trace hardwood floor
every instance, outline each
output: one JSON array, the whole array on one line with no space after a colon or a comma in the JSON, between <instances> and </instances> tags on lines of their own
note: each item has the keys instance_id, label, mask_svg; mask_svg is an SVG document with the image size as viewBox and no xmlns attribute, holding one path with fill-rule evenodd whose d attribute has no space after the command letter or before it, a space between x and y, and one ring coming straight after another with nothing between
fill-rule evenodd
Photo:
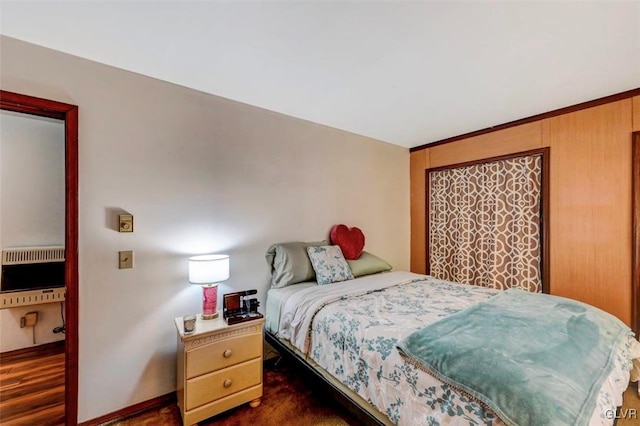
<instances>
[{"instance_id":1,"label":"hardwood floor","mask_svg":"<svg viewBox=\"0 0 640 426\"><path fill-rule=\"evenodd\" d=\"M623 404L615 415L616 421L616 426L632 426L640 424L640 396L638 390L638 382L630 384L624 394Z\"/></svg>"},{"instance_id":2,"label":"hardwood floor","mask_svg":"<svg viewBox=\"0 0 640 426\"><path fill-rule=\"evenodd\" d=\"M5 426L51 426L64 425L65 391L65 364L64 341L40 346L37 351L30 350L24 351L14 351L0 356L0 425Z\"/></svg>"}]
</instances>

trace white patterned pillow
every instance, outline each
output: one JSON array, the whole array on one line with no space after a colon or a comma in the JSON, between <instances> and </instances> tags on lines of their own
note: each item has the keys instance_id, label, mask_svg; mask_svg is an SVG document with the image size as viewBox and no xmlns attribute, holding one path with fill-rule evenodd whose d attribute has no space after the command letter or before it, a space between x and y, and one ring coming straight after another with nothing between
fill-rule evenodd
<instances>
[{"instance_id":1,"label":"white patterned pillow","mask_svg":"<svg viewBox=\"0 0 640 426\"><path fill-rule=\"evenodd\" d=\"M316 280L319 285L323 285L341 281L349 280L354 278L347 262L339 246L311 246L306 248L313 268L316 274Z\"/></svg>"}]
</instances>

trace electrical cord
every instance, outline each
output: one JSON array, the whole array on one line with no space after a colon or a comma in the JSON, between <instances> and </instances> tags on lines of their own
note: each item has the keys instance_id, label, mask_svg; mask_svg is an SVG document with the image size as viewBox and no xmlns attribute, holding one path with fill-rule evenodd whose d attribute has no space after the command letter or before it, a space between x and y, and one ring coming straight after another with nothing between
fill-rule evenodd
<instances>
[{"instance_id":1,"label":"electrical cord","mask_svg":"<svg viewBox=\"0 0 640 426\"><path fill-rule=\"evenodd\" d=\"M64 303L62 302L60 302L60 311L63 325L59 327L55 327L53 330L53 333L59 333L61 332L66 334L66 327L64 315Z\"/></svg>"}]
</instances>

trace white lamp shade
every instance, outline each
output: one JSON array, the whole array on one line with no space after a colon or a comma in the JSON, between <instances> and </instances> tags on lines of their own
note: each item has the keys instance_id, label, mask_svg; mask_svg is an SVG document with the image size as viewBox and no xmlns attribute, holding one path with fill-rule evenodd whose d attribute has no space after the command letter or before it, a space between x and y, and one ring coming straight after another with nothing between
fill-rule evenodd
<instances>
[{"instance_id":1,"label":"white lamp shade","mask_svg":"<svg viewBox=\"0 0 640 426\"><path fill-rule=\"evenodd\" d=\"M200 256L189 257L189 282L193 284L197 284L201 285L217 283L229 279L229 255L200 255Z\"/></svg>"}]
</instances>

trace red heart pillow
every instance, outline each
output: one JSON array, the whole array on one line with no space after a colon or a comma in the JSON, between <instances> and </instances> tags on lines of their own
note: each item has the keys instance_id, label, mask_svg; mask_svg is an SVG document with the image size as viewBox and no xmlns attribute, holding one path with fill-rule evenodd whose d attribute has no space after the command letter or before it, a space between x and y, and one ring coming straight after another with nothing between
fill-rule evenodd
<instances>
[{"instance_id":1,"label":"red heart pillow","mask_svg":"<svg viewBox=\"0 0 640 426\"><path fill-rule=\"evenodd\" d=\"M356 227L349 228L342 224L333 226L330 232L330 236L331 244L339 246L344 255L345 259L352 260L358 259L362 252L365 244L365 239L364 235L360 229Z\"/></svg>"}]
</instances>

